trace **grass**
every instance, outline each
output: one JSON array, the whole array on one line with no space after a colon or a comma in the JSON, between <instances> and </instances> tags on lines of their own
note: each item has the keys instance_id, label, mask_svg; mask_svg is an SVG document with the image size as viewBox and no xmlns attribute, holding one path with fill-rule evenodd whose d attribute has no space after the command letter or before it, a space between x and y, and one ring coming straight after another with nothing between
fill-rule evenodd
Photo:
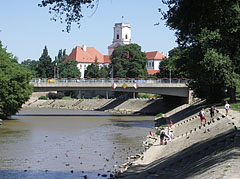
<instances>
[{"instance_id":1,"label":"grass","mask_svg":"<svg viewBox=\"0 0 240 179\"><path fill-rule=\"evenodd\" d=\"M138 94L137 97L140 98L150 98L150 94L144 93L146 94Z\"/></svg>"},{"instance_id":2,"label":"grass","mask_svg":"<svg viewBox=\"0 0 240 179\"><path fill-rule=\"evenodd\" d=\"M230 103L231 110L239 111L240 113L240 88L239 86L236 90L236 101L237 99L236 103ZM215 103L217 104L212 104L210 106L210 104L202 106L205 108L208 108L213 105L217 105L215 106L220 109L224 109L225 103ZM226 99L225 97L224 102L226 101L229 101L229 97L227 98Z\"/></svg>"},{"instance_id":3,"label":"grass","mask_svg":"<svg viewBox=\"0 0 240 179\"><path fill-rule=\"evenodd\" d=\"M37 99L42 100L46 100L49 99L45 96L41 96Z\"/></svg>"},{"instance_id":4,"label":"grass","mask_svg":"<svg viewBox=\"0 0 240 179\"><path fill-rule=\"evenodd\" d=\"M61 99L64 100L71 100L74 99L69 96L65 96Z\"/></svg>"},{"instance_id":5,"label":"grass","mask_svg":"<svg viewBox=\"0 0 240 179\"><path fill-rule=\"evenodd\" d=\"M236 103L230 103L231 108L229 109L233 110L238 111L240 112L240 88L239 86L236 90L236 101L237 99ZM218 108L222 108L223 109L225 104L218 104L218 106L217 104ZM225 98L224 101L229 101L229 98Z\"/></svg>"}]
</instances>

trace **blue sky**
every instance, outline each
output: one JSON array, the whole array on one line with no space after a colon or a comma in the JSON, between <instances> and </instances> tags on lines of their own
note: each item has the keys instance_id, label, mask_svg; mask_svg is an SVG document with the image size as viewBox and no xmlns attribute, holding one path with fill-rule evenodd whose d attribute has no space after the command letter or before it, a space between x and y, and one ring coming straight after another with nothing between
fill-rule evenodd
<instances>
[{"instance_id":1,"label":"blue sky","mask_svg":"<svg viewBox=\"0 0 240 179\"><path fill-rule=\"evenodd\" d=\"M49 21L52 16L48 13L48 8L42 8L38 7L38 3L42 0L5 0L1 2L0 11L0 39L5 47L7 47L7 51L12 53L19 58L19 62L27 59L38 60L42 53L44 47L46 44L50 56L54 59L60 49L66 49L68 54L70 53L75 46L85 44L88 46L92 46L104 54L108 54L107 47L112 44L113 36L113 27L115 23L122 22L122 16L124 16L123 22L129 23L131 25L132 33L132 42L138 44L142 47L142 51L154 51L156 50L165 53L177 46L175 39L174 32L164 25L166 23L160 20L160 13L158 13L158 8L163 6L160 0L99 0L99 5L94 14L91 13L94 11L84 10L84 19L82 20L80 30L74 24L70 33L62 32L62 30L66 27L58 22ZM155 23L160 21L160 25L154 26Z\"/></svg>"}]
</instances>

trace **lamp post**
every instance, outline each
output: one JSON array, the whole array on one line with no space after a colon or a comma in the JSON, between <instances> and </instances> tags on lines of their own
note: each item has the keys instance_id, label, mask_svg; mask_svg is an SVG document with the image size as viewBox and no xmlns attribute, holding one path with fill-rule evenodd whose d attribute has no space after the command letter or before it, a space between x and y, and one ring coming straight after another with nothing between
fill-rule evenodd
<instances>
[{"instance_id":1,"label":"lamp post","mask_svg":"<svg viewBox=\"0 0 240 179\"><path fill-rule=\"evenodd\" d=\"M113 66L112 64L111 74L112 82L113 80L114 75L113 72Z\"/></svg>"},{"instance_id":2,"label":"lamp post","mask_svg":"<svg viewBox=\"0 0 240 179\"><path fill-rule=\"evenodd\" d=\"M171 83L171 67L170 70L170 76L169 74L170 81L170 85Z\"/></svg>"},{"instance_id":3,"label":"lamp post","mask_svg":"<svg viewBox=\"0 0 240 179\"><path fill-rule=\"evenodd\" d=\"M54 64L54 80L56 77L56 66Z\"/></svg>"}]
</instances>

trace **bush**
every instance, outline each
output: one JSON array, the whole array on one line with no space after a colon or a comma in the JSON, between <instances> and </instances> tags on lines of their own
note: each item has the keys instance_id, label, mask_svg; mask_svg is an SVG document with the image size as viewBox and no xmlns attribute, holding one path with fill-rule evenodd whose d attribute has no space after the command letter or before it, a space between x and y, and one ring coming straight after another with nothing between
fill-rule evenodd
<instances>
[{"instance_id":1,"label":"bush","mask_svg":"<svg viewBox=\"0 0 240 179\"><path fill-rule=\"evenodd\" d=\"M161 95L159 94L154 94L154 97L157 98L161 98Z\"/></svg>"},{"instance_id":2,"label":"bush","mask_svg":"<svg viewBox=\"0 0 240 179\"><path fill-rule=\"evenodd\" d=\"M162 113L160 113L155 116L155 117L160 118L158 117L162 117Z\"/></svg>"},{"instance_id":3,"label":"bush","mask_svg":"<svg viewBox=\"0 0 240 179\"><path fill-rule=\"evenodd\" d=\"M64 96L64 94L62 93L48 93L48 98L51 99L62 99Z\"/></svg>"},{"instance_id":4,"label":"bush","mask_svg":"<svg viewBox=\"0 0 240 179\"><path fill-rule=\"evenodd\" d=\"M47 97L45 96L41 96L37 99L40 100L47 100Z\"/></svg>"},{"instance_id":5,"label":"bush","mask_svg":"<svg viewBox=\"0 0 240 179\"><path fill-rule=\"evenodd\" d=\"M137 97L140 98L150 98L150 94L138 94Z\"/></svg>"}]
</instances>

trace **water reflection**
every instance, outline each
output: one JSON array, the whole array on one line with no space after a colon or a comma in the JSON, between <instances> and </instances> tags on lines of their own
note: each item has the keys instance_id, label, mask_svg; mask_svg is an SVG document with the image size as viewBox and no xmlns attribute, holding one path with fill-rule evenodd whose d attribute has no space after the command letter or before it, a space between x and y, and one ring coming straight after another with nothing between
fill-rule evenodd
<instances>
[{"instance_id":1,"label":"water reflection","mask_svg":"<svg viewBox=\"0 0 240 179\"><path fill-rule=\"evenodd\" d=\"M153 121L152 117L146 116L125 117L119 116L104 115L104 113L100 112L66 110L46 109L29 109L21 111L21 115L15 116L18 120L4 121L4 125L0 127L0 173L1 178L69 178L71 175L71 178L87 175L94 178L101 174L108 174L108 177L115 169L116 165L126 162L127 157L140 152L143 138L153 125ZM34 116L34 114L74 114L77 116ZM29 113L29 116L24 115ZM97 116L87 115L90 114Z\"/></svg>"}]
</instances>

